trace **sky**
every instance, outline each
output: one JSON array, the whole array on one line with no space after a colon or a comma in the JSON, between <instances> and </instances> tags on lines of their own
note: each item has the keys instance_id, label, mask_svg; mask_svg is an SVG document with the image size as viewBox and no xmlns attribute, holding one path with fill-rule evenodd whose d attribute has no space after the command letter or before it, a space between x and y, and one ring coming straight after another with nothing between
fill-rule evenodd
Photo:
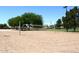
<instances>
[{"instance_id":1,"label":"sky","mask_svg":"<svg viewBox=\"0 0 79 59\"><path fill-rule=\"evenodd\" d=\"M48 25L55 24L57 20L63 18L61 17L65 15L65 11L67 11L62 7L64 6L0 6L0 23L5 24L3 23L7 23L8 20L13 17L20 16L26 12L32 12L36 14L42 15L43 19L44 25ZM69 10L73 7L69 6L68 9Z\"/></svg>"}]
</instances>

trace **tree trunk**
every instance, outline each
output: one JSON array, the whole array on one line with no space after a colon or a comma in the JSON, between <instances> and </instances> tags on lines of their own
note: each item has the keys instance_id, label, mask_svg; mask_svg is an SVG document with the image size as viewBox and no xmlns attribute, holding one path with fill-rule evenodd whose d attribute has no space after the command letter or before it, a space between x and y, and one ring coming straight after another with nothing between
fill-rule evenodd
<instances>
[{"instance_id":1,"label":"tree trunk","mask_svg":"<svg viewBox=\"0 0 79 59\"><path fill-rule=\"evenodd\" d=\"M66 28L67 33L68 32L68 28Z\"/></svg>"},{"instance_id":2,"label":"tree trunk","mask_svg":"<svg viewBox=\"0 0 79 59\"><path fill-rule=\"evenodd\" d=\"M76 28L73 28L75 33L76 29Z\"/></svg>"}]
</instances>

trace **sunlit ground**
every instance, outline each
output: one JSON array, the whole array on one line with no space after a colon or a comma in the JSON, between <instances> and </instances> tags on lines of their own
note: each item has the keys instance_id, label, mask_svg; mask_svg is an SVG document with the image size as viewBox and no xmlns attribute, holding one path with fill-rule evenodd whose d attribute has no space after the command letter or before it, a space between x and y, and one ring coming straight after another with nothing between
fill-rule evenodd
<instances>
[{"instance_id":1,"label":"sunlit ground","mask_svg":"<svg viewBox=\"0 0 79 59\"><path fill-rule=\"evenodd\" d=\"M5 31L0 31L0 52L79 52L79 33L75 32L68 32L54 31L21 31L19 35L19 31L13 30L7 30Z\"/></svg>"}]
</instances>

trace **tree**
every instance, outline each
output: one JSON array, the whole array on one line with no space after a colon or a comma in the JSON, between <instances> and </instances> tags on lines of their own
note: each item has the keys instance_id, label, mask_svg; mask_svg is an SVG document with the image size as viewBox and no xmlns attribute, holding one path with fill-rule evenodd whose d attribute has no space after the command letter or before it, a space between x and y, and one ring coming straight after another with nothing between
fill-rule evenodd
<instances>
[{"instance_id":1,"label":"tree","mask_svg":"<svg viewBox=\"0 0 79 59\"><path fill-rule=\"evenodd\" d=\"M70 27L70 20L66 17L63 16L62 19L62 21L63 25L62 23L63 27L66 29L67 33Z\"/></svg>"},{"instance_id":2,"label":"tree","mask_svg":"<svg viewBox=\"0 0 79 59\"><path fill-rule=\"evenodd\" d=\"M24 13L22 16L23 19L25 23L29 24L38 25L43 25L42 17L43 16L32 13Z\"/></svg>"},{"instance_id":3,"label":"tree","mask_svg":"<svg viewBox=\"0 0 79 59\"><path fill-rule=\"evenodd\" d=\"M62 19L58 19L56 23L56 28L60 28L62 23L61 20Z\"/></svg>"},{"instance_id":4,"label":"tree","mask_svg":"<svg viewBox=\"0 0 79 59\"><path fill-rule=\"evenodd\" d=\"M8 24L0 24L0 29L7 29L10 28L6 25Z\"/></svg>"},{"instance_id":5,"label":"tree","mask_svg":"<svg viewBox=\"0 0 79 59\"><path fill-rule=\"evenodd\" d=\"M68 17L69 13L67 10L67 6L64 6L65 10L66 8L65 18L64 16L62 17L63 25L63 26L66 30L68 33L69 26L70 28L69 23L69 15Z\"/></svg>"},{"instance_id":6,"label":"tree","mask_svg":"<svg viewBox=\"0 0 79 59\"><path fill-rule=\"evenodd\" d=\"M75 7L73 9L70 9L70 11L66 11L66 15L64 17L62 17L63 24L64 28L66 28L67 31L68 31L68 29L70 29L73 28L74 31L76 31L76 29L78 25L78 22L77 21L79 20L76 18L77 16L76 15L79 14L79 11L78 11L79 10L78 7ZM68 10L66 9L66 10ZM67 8L67 7L66 7Z\"/></svg>"},{"instance_id":7,"label":"tree","mask_svg":"<svg viewBox=\"0 0 79 59\"><path fill-rule=\"evenodd\" d=\"M76 31L77 25L77 21L76 16L77 18L76 14L78 13L78 9L79 8L75 7L69 11L69 13L68 17L70 18L70 22L71 28L73 28L74 31Z\"/></svg>"},{"instance_id":8,"label":"tree","mask_svg":"<svg viewBox=\"0 0 79 59\"><path fill-rule=\"evenodd\" d=\"M14 27L19 26L19 21L21 21L21 17L19 16L15 17L14 17L8 20L8 22L9 26Z\"/></svg>"},{"instance_id":9,"label":"tree","mask_svg":"<svg viewBox=\"0 0 79 59\"><path fill-rule=\"evenodd\" d=\"M42 18L42 16L34 13L25 13L20 16L14 17L8 20L8 22L9 26L14 27L19 26L19 20L21 23L21 27L25 24L31 25L29 24L37 25L42 25L39 27L42 27L43 23ZM37 26L37 28L38 27L40 26Z\"/></svg>"}]
</instances>

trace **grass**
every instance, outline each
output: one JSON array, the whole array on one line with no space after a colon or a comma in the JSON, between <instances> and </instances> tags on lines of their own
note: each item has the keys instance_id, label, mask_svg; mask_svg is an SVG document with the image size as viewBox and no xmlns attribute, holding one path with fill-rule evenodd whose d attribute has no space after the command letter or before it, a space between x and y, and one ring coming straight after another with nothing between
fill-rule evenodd
<instances>
[{"instance_id":1,"label":"grass","mask_svg":"<svg viewBox=\"0 0 79 59\"><path fill-rule=\"evenodd\" d=\"M53 31L60 32L67 32L66 29L49 29L49 31ZM69 29L68 32L74 32L73 29ZM77 28L75 32L79 32L79 28Z\"/></svg>"},{"instance_id":2,"label":"grass","mask_svg":"<svg viewBox=\"0 0 79 59\"><path fill-rule=\"evenodd\" d=\"M48 29L48 31L52 31L61 32L65 32L67 30L63 29Z\"/></svg>"}]
</instances>

